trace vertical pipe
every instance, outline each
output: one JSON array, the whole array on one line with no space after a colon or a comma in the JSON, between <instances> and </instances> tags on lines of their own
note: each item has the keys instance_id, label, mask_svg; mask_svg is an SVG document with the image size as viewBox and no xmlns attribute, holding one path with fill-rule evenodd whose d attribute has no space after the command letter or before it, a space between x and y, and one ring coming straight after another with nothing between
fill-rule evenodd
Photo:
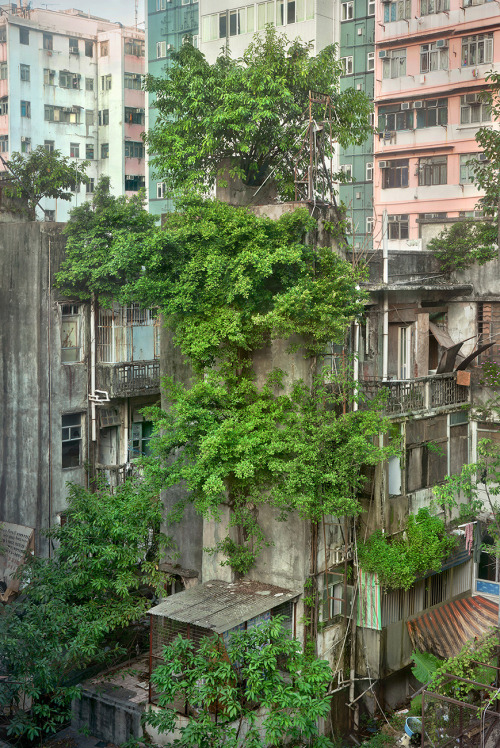
<instances>
[{"instance_id":1,"label":"vertical pipe","mask_svg":"<svg viewBox=\"0 0 500 748\"><path fill-rule=\"evenodd\" d=\"M153 703L152 702L152 688L151 684L152 668L152 663L153 641L153 619L152 614L149 614L150 629L149 644L149 685L148 692L149 704Z\"/></svg>"},{"instance_id":2,"label":"vertical pipe","mask_svg":"<svg viewBox=\"0 0 500 748\"><path fill-rule=\"evenodd\" d=\"M91 304L91 317L90 321L91 343L90 357L91 359L91 379L90 384L91 394L95 395L96 365L96 318L97 306L96 297L94 293ZM96 431L96 404L92 400L90 409L91 411L91 441L95 442L97 438Z\"/></svg>"},{"instance_id":3,"label":"vertical pipe","mask_svg":"<svg viewBox=\"0 0 500 748\"><path fill-rule=\"evenodd\" d=\"M384 289L383 310L383 339L382 362L382 380L387 382L388 376L388 337L389 333L388 324L388 292ZM383 275L383 283L386 287L388 283L388 219L387 210L384 210L382 220L382 236L383 234L382 245Z\"/></svg>"},{"instance_id":4,"label":"vertical pipe","mask_svg":"<svg viewBox=\"0 0 500 748\"><path fill-rule=\"evenodd\" d=\"M359 366L359 348L360 328L359 324L356 320L354 323L354 355L353 368L354 390L354 395L353 410L356 411L358 410L358 398Z\"/></svg>"},{"instance_id":5,"label":"vertical pipe","mask_svg":"<svg viewBox=\"0 0 500 748\"><path fill-rule=\"evenodd\" d=\"M53 488L52 471L53 467L52 462L52 403L51 399L52 389L52 374L51 351L51 239L49 235L48 242L48 262L47 307L47 362L48 384L48 455L49 462L48 479L48 527L51 528L52 520L52 492ZM50 559L52 553L52 540L48 545L48 554Z\"/></svg>"}]
</instances>

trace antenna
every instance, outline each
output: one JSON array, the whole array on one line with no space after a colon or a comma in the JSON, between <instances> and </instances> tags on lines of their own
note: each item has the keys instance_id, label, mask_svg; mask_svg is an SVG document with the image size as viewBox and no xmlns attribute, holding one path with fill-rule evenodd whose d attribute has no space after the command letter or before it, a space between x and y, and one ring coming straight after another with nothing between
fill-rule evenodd
<instances>
[{"instance_id":1,"label":"antenna","mask_svg":"<svg viewBox=\"0 0 500 748\"><path fill-rule=\"evenodd\" d=\"M135 0L135 28L137 31L138 25L138 0Z\"/></svg>"}]
</instances>

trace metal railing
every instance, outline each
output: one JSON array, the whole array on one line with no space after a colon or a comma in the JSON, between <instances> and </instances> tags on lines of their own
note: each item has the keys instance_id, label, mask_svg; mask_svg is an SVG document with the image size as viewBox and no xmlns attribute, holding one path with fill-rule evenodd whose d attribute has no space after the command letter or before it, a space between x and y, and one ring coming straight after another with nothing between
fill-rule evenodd
<instances>
[{"instance_id":1,"label":"metal railing","mask_svg":"<svg viewBox=\"0 0 500 748\"><path fill-rule=\"evenodd\" d=\"M97 377L99 388L109 392L110 397L115 397L137 395L147 393L160 393L160 361L154 361L146 361L112 364L100 364L97 368Z\"/></svg>"},{"instance_id":2,"label":"metal railing","mask_svg":"<svg viewBox=\"0 0 500 748\"><path fill-rule=\"evenodd\" d=\"M448 374L444 374L405 380L393 380L383 381L379 380L363 381L359 383L359 390L363 400L360 405L361 409L368 403L380 397L382 409L387 415L400 415L408 413L423 412L437 408L454 406L469 402L471 388L457 384L455 372Z\"/></svg>"}]
</instances>

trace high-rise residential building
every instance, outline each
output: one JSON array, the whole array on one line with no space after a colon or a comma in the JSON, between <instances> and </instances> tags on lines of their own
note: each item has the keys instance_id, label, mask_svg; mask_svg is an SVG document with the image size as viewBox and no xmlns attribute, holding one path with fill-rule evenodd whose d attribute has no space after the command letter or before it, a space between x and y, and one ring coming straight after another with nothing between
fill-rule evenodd
<instances>
[{"instance_id":1,"label":"high-rise residential building","mask_svg":"<svg viewBox=\"0 0 500 748\"><path fill-rule=\"evenodd\" d=\"M482 158L474 136L480 126L491 122L491 114L479 96L487 85L485 78L490 69L498 70L500 65L500 17L496 3L473 0L402 0L396 3L389 0L377 6L375 94L379 133L375 141L375 166L374 177L375 231L380 236L382 212L387 209L388 217L389 248L425 247L426 238L445 224L474 213L479 194L473 183L469 160Z\"/></svg>"},{"instance_id":2,"label":"high-rise residential building","mask_svg":"<svg viewBox=\"0 0 500 748\"><path fill-rule=\"evenodd\" d=\"M198 0L147 0L146 13L147 63L148 73L156 77L168 76L168 70L170 63L170 53L179 49L186 39L190 39L194 45L198 47L199 11ZM148 165L148 193L149 211L153 214L159 215L169 209L172 204L164 183L156 176L152 167ZM155 98L154 94L149 94L147 114L147 125L149 129L154 123L156 118L155 103Z\"/></svg>"},{"instance_id":3,"label":"high-rise residential building","mask_svg":"<svg viewBox=\"0 0 500 748\"><path fill-rule=\"evenodd\" d=\"M21 8L11 4L2 7L0 19L0 152L6 161L13 152L28 153L40 144L48 150L59 149L62 154L78 161L88 159L90 182L68 202L45 199L42 204L48 219L65 221L70 209L90 197L98 177L109 175L113 194L133 194L145 185L145 152L141 135L145 128L145 110L142 78L145 71L145 51L144 32L74 10L59 11Z\"/></svg>"},{"instance_id":4,"label":"high-rise residential building","mask_svg":"<svg viewBox=\"0 0 500 748\"><path fill-rule=\"evenodd\" d=\"M351 87L358 91L363 91L372 101L374 93L374 72L375 0L348 0L340 4L340 54L343 70L341 81L341 91ZM354 248L361 251L371 248L373 217L373 140L370 136L360 145L351 146L340 151L340 168L351 181L340 184L339 196L347 211L347 215L352 223L351 240Z\"/></svg>"}]
</instances>

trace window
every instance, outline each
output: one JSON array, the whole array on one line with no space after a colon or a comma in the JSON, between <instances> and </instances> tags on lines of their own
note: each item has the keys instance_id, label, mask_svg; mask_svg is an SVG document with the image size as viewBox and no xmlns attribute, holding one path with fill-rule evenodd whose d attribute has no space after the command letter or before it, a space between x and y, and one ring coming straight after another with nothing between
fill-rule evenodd
<instances>
[{"instance_id":1,"label":"window","mask_svg":"<svg viewBox=\"0 0 500 748\"><path fill-rule=\"evenodd\" d=\"M85 80L85 89L88 91L93 91L94 89L94 79L92 78L86 77Z\"/></svg>"},{"instance_id":2,"label":"window","mask_svg":"<svg viewBox=\"0 0 500 748\"><path fill-rule=\"evenodd\" d=\"M61 308L61 363L73 363L81 361L80 334L80 327L81 321L80 308L78 304L63 304Z\"/></svg>"},{"instance_id":3,"label":"window","mask_svg":"<svg viewBox=\"0 0 500 748\"><path fill-rule=\"evenodd\" d=\"M8 97L4 97L0 99L0 116L3 115L7 115L8 113Z\"/></svg>"},{"instance_id":4,"label":"window","mask_svg":"<svg viewBox=\"0 0 500 748\"><path fill-rule=\"evenodd\" d=\"M82 442L81 433L81 414L62 415L62 469L68 468L77 467L81 464L81 446Z\"/></svg>"},{"instance_id":5,"label":"window","mask_svg":"<svg viewBox=\"0 0 500 748\"><path fill-rule=\"evenodd\" d=\"M257 30L263 30L267 24L275 24L275 7L274 0L270 2L262 2L258 4L257 9ZM295 18L293 21L287 21L290 23L294 22ZM290 7L290 3L288 3L289 9ZM289 16L290 14L290 8L289 10Z\"/></svg>"},{"instance_id":6,"label":"window","mask_svg":"<svg viewBox=\"0 0 500 748\"><path fill-rule=\"evenodd\" d=\"M421 106L416 109L417 115L417 128L430 127L438 125L447 125L447 113L448 101L445 97L441 99L430 99L422 102L418 102Z\"/></svg>"},{"instance_id":7,"label":"window","mask_svg":"<svg viewBox=\"0 0 500 748\"><path fill-rule=\"evenodd\" d=\"M93 160L94 158L94 144L92 143L87 143L86 146L85 158L88 160Z\"/></svg>"},{"instance_id":8,"label":"window","mask_svg":"<svg viewBox=\"0 0 500 748\"><path fill-rule=\"evenodd\" d=\"M30 80L30 67L29 65L21 64L20 67L20 80L25 82L29 82Z\"/></svg>"},{"instance_id":9,"label":"window","mask_svg":"<svg viewBox=\"0 0 500 748\"><path fill-rule=\"evenodd\" d=\"M350 2L345 2L341 4L341 21L353 20L354 14L354 4L353 0L348 1Z\"/></svg>"},{"instance_id":10,"label":"window","mask_svg":"<svg viewBox=\"0 0 500 748\"><path fill-rule=\"evenodd\" d=\"M394 0L391 2L383 2L384 10L384 22L389 22L411 18L411 0Z\"/></svg>"},{"instance_id":11,"label":"window","mask_svg":"<svg viewBox=\"0 0 500 748\"><path fill-rule=\"evenodd\" d=\"M367 54L367 71L374 71L375 67L375 56L374 52L370 52L368 53Z\"/></svg>"},{"instance_id":12,"label":"window","mask_svg":"<svg viewBox=\"0 0 500 748\"><path fill-rule=\"evenodd\" d=\"M7 39L7 30L5 25L1 26L0 27L0 43L6 43Z\"/></svg>"},{"instance_id":13,"label":"window","mask_svg":"<svg viewBox=\"0 0 500 748\"><path fill-rule=\"evenodd\" d=\"M1 64L0 62L0 80L6 80L8 76L8 67L6 62L2 62Z\"/></svg>"},{"instance_id":14,"label":"window","mask_svg":"<svg viewBox=\"0 0 500 748\"><path fill-rule=\"evenodd\" d=\"M94 45L92 41L85 40L85 56L92 58L94 55Z\"/></svg>"},{"instance_id":15,"label":"window","mask_svg":"<svg viewBox=\"0 0 500 748\"><path fill-rule=\"evenodd\" d=\"M102 91L109 90L111 89L112 83L112 78L111 74L109 74L101 76L101 89Z\"/></svg>"},{"instance_id":16,"label":"window","mask_svg":"<svg viewBox=\"0 0 500 748\"><path fill-rule=\"evenodd\" d=\"M53 35L48 33L44 33L43 36L43 49L50 51L54 50L53 49Z\"/></svg>"},{"instance_id":17,"label":"window","mask_svg":"<svg viewBox=\"0 0 500 748\"><path fill-rule=\"evenodd\" d=\"M127 39L124 43L124 53L130 55L141 57L145 56L145 45L144 41L137 39Z\"/></svg>"},{"instance_id":18,"label":"window","mask_svg":"<svg viewBox=\"0 0 500 748\"><path fill-rule=\"evenodd\" d=\"M375 15L375 0L368 0L368 16L372 16Z\"/></svg>"},{"instance_id":19,"label":"window","mask_svg":"<svg viewBox=\"0 0 500 748\"><path fill-rule=\"evenodd\" d=\"M215 40L219 38L218 14L211 14L202 17L202 37L203 41L211 41ZM159 56L157 51L157 57Z\"/></svg>"},{"instance_id":20,"label":"window","mask_svg":"<svg viewBox=\"0 0 500 748\"><path fill-rule=\"evenodd\" d=\"M480 34L468 36L462 38L462 66L474 66L480 64L493 62L493 32L486 34Z\"/></svg>"},{"instance_id":21,"label":"window","mask_svg":"<svg viewBox=\"0 0 500 748\"><path fill-rule=\"evenodd\" d=\"M439 41L427 44L421 45L420 50L420 72L425 73L437 70L447 70L449 64L448 45L443 43L444 39Z\"/></svg>"},{"instance_id":22,"label":"window","mask_svg":"<svg viewBox=\"0 0 500 748\"><path fill-rule=\"evenodd\" d=\"M460 154L460 184L470 184L474 183L474 177L475 169L479 161L479 153Z\"/></svg>"},{"instance_id":23,"label":"window","mask_svg":"<svg viewBox=\"0 0 500 748\"><path fill-rule=\"evenodd\" d=\"M341 172L345 175L346 179L346 183L352 181L352 164L344 164L340 166L340 168Z\"/></svg>"},{"instance_id":24,"label":"window","mask_svg":"<svg viewBox=\"0 0 500 748\"><path fill-rule=\"evenodd\" d=\"M125 175L125 191L132 191L136 192L140 190L145 188L145 177L140 175Z\"/></svg>"},{"instance_id":25,"label":"window","mask_svg":"<svg viewBox=\"0 0 500 748\"><path fill-rule=\"evenodd\" d=\"M167 49L166 41L161 41L156 43L156 55L157 59L164 58L166 57Z\"/></svg>"},{"instance_id":26,"label":"window","mask_svg":"<svg viewBox=\"0 0 500 748\"><path fill-rule=\"evenodd\" d=\"M399 48L401 49L389 50L384 50L378 53L383 56L382 76L384 79L400 77L406 75L406 48Z\"/></svg>"},{"instance_id":27,"label":"window","mask_svg":"<svg viewBox=\"0 0 500 748\"><path fill-rule=\"evenodd\" d=\"M340 61L342 66L342 75L349 75L353 74L353 59L352 55L347 57L343 57Z\"/></svg>"},{"instance_id":28,"label":"window","mask_svg":"<svg viewBox=\"0 0 500 748\"><path fill-rule=\"evenodd\" d=\"M105 41L100 43L99 51L100 57L104 57L109 55L109 41Z\"/></svg>"},{"instance_id":29,"label":"window","mask_svg":"<svg viewBox=\"0 0 500 748\"><path fill-rule=\"evenodd\" d=\"M144 158L144 144L141 142L125 141L124 149L126 158Z\"/></svg>"},{"instance_id":30,"label":"window","mask_svg":"<svg viewBox=\"0 0 500 748\"><path fill-rule=\"evenodd\" d=\"M8 137L7 135L3 135L1 136L0 137L0 152L3 153L8 152Z\"/></svg>"},{"instance_id":31,"label":"window","mask_svg":"<svg viewBox=\"0 0 500 748\"><path fill-rule=\"evenodd\" d=\"M86 194L90 194L94 193L95 185L95 179L90 177L86 185Z\"/></svg>"},{"instance_id":32,"label":"window","mask_svg":"<svg viewBox=\"0 0 500 748\"><path fill-rule=\"evenodd\" d=\"M81 76L79 74L75 74L68 71L59 71L59 86L63 88L69 89L80 90L80 80Z\"/></svg>"},{"instance_id":33,"label":"window","mask_svg":"<svg viewBox=\"0 0 500 748\"><path fill-rule=\"evenodd\" d=\"M166 4L167 0L156 0L156 10L158 11L167 9L166 8Z\"/></svg>"},{"instance_id":34,"label":"window","mask_svg":"<svg viewBox=\"0 0 500 748\"><path fill-rule=\"evenodd\" d=\"M419 186L443 185L447 183L447 156L439 156L435 157L419 158L418 179Z\"/></svg>"},{"instance_id":35,"label":"window","mask_svg":"<svg viewBox=\"0 0 500 748\"><path fill-rule=\"evenodd\" d=\"M106 363L132 362L137 361L141 362L153 360L159 358L159 335L160 327L152 310L142 309L136 304L128 306L121 306L113 303L110 308L100 308L99 313L97 333L97 352L99 362Z\"/></svg>"},{"instance_id":36,"label":"window","mask_svg":"<svg viewBox=\"0 0 500 748\"><path fill-rule=\"evenodd\" d=\"M124 73L124 87L129 89L142 90L142 75L137 73Z\"/></svg>"},{"instance_id":37,"label":"window","mask_svg":"<svg viewBox=\"0 0 500 748\"><path fill-rule=\"evenodd\" d=\"M104 159L109 158L109 143L105 143L101 144L101 159Z\"/></svg>"},{"instance_id":38,"label":"window","mask_svg":"<svg viewBox=\"0 0 500 748\"><path fill-rule=\"evenodd\" d=\"M368 162L366 165L366 181L373 181L373 162Z\"/></svg>"},{"instance_id":39,"label":"window","mask_svg":"<svg viewBox=\"0 0 500 748\"><path fill-rule=\"evenodd\" d=\"M399 326L398 331L398 379L405 380L410 377L410 351L411 329L405 326Z\"/></svg>"},{"instance_id":40,"label":"window","mask_svg":"<svg viewBox=\"0 0 500 748\"><path fill-rule=\"evenodd\" d=\"M401 159L399 160L380 161L380 165L382 172L382 189L397 188L403 188L408 187L409 159Z\"/></svg>"},{"instance_id":41,"label":"window","mask_svg":"<svg viewBox=\"0 0 500 748\"><path fill-rule=\"evenodd\" d=\"M255 10L253 5L229 11L229 35L232 36L248 33L253 33L255 25Z\"/></svg>"},{"instance_id":42,"label":"window","mask_svg":"<svg viewBox=\"0 0 500 748\"><path fill-rule=\"evenodd\" d=\"M55 141L51 140L45 140L44 143L44 149L49 153L53 153L55 149Z\"/></svg>"},{"instance_id":43,"label":"window","mask_svg":"<svg viewBox=\"0 0 500 748\"><path fill-rule=\"evenodd\" d=\"M412 110L407 103L388 106L381 106L378 110L378 127L380 131L388 132L414 129L414 115Z\"/></svg>"},{"instance_id":44,"label":"window","mask_svg":"<svg viewBox=\"0 0 500 748\"><path fill-rule=\"evenodd\" d=\"M73 158L79 158L79 144L77 143L70 143L70 157Z\"/></svg>"},{"instance_id":45,"label":"window","mask_svg":"<svg viewBox=\"0 0 500 748\"><path fill-rule=\"evenodd\" d=\"M449 0L421 0L420 6L421 8L421 15L425 15L437 13L447 11L449 10Z\"/></svg>"},{"instance_id":46,"label":"window","mask_svg":"<svg viewBox=\"0 0 500 748\"><path fill-rule=\"evenodd\" d=\"M150 452L149 444L153 431L153 426L152 422L146 421L136 423L132 423L132 434L130 460L142 456L147 456Z\"/></svg>"},{"instance_id":47,"label":"window","mask_svg":"<svg viewBox=\"0 0 500 748\"><path fill-rule=\"evenodd\" d=\"M491 109L486 103L482 101L480 94L472 94L461 95L461 115L460 120L461 124L474 124L482 122L487 122L491 121Z\"/></svg>"},{"instance_id":48,"label":"window","mask_svg":"<svg viewBox=\"0 0 500 748\"><path fill-rule=\"evenodd\" d=\"M20 27L19 32L19 38L20 44L25 45L29 45L29 30L28 28Z\"/></svg>"},{"instance_id":49,"label":"window","mask_svg":"<svg viewBox=\"0 0 500 748\"><path fill-rule=\"evenodd\" d=\"M21 137L21 152L27 154L31 152L31 138L27 137Z\"/></svg>"},{"instance_id":50,"label":"window","mask_svg":"<svg viewBox=\"0 0 500 748\"><path fill-rule=\"evenodd\" d=\"M56 214L55 209L51 209L47 210L48 209L44 210L44 221L49 222L54 222L56 218Z\"/></svg>"},{"instance_id":51,"label":"window","mask_svg":"<svg viewBox=\"0 0 500 748\"><path fill-rule=\"evenodd\" d=\"M135 124L144 125L145 119L144 110L143 108L139 108L125 107L125 124Z\"/></svg>"},{"instance_id":52,"label":"window","mask_svg":"<svg viewBox=\"0 0 500 748\"><path fill-rule=\"evenodd\" d=\"M402 215L388 215L388 238L392 240L408 239L409 231L409 217L407 213Z\"/></svg>"},{"instance_id":53,"label":"window","mask_svg":"<svg viewBox=\"0 0 500 748\"><path fill-rule=\"evenodd\" d=\"M69 41L69 53L75 55L79 55L79 48L78 39L76 38L71 38L70 36ZM91 56L93 55L88 55Z\"/></svg>"},{"instance_id":54,"label":"window","mask_svg":"<svg viewBox=\"0 0 500 748\"><path fill-rule=\"evenodd\" d=\"M366 234L371 234L373 233L374 223L374 219L372 216L368 216L367 218L366 216Z\"/></svg>"},{"instance_id":55,"label":"window","mask_svg":"<svg viewBox=\"0 0 500 748\"><path fill-rule=\"evenodd\" d=\"M313 0L287 0L287 23L289 24L306 20L313 19L314 17L314 5Z\"/></svg>"},{"instance_id":56,"label":"window","mask_svg":"<svg viewBox=\"0 0 500 748\"><path fill-rule=\"evenodd\" d=\"M165 183L161 182L157 182L157 199L163 199L165 196Z\"/></svg>"},{"instance_id":57,"label":"window","mask_svg":"<svg viewBox=\"0 0 500 748\"><path fill-rule=\"evenodd\" d=\"M75 108L61 107L49 105L45 105L44 110L44 117L45 121L69 123L74 124L80 124L80 108L76 107Z\"/></svg>"},{"instance_id":58,"label":"window","mask_svg":"<svg viewBox=\"0 0 500 748\"><path fill-rule=\"evenodd\" d=\"M55 84L55 71L50 69L44 69L44 84L54 86Z\"/></svg>"},{"instance_id":59,"label":"window","mask_svg":"<svg viewBox=\"0 0 500 748\"><path fill-rule=\"evenodd\" d=\"M98 122L99 126L102 126L109 125L109 109L103 109L105 110L100 110L98 113Z\"/></svg>"},{"instance_id":60,"label":"window","mask_svg":"<svg viewBox=\"0 0 500 748\"><path fill-rule=\"evenodd\" d=\"M25 101L21 100L20 105L21 113L21 117L31 118L31 106L29 101Z\"/></svg>"},{"instance_id":61,"label":"window","mask_svg":"<svg viewBox=\"0 0 500 748\"><path fill-rule=\"evenodd\" d=\"M87 127L90 127L94 125L94 110L86 110L85 113L85 123Z\"/></svg>"}]
</instances>

